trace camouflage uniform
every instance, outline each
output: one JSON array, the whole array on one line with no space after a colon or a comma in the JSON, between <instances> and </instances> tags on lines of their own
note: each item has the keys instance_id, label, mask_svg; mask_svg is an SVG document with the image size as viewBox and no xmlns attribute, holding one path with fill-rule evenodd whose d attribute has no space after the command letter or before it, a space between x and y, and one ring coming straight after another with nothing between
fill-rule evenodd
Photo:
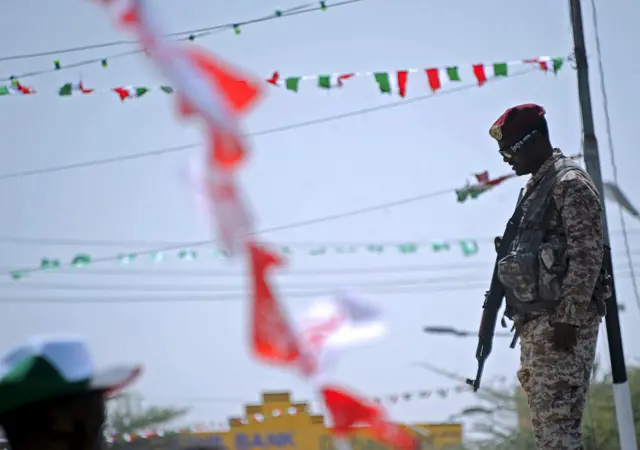
<instances>
[{"instance_id":1,"label":"camouflage uniform","mask_svg":"<svg viewBox=\"0 0 640 450\"><path fill-rule=\"evenodd\" d=\"M592 297L603 259L603 234L601 216L602 209L596 189L588 175L575 171L569 171L554 186L549 226L544 241L567 246L568 267L561 286L561 302L553 313L540 313L526 322L520 331L521 354L518 378L528 398L533 428L538 448L542 450L571 450L582 449L581 421L596 349L598 331L601 320ZM556 349L553 343L553 323L567 323L578 327L577 344L571 353ZM546 161L527 184L528 189L535 185L554 162L553 157ZM535 190L523 205L525 212L528 204L535 200Z\"/></svg>"}]
</instances>

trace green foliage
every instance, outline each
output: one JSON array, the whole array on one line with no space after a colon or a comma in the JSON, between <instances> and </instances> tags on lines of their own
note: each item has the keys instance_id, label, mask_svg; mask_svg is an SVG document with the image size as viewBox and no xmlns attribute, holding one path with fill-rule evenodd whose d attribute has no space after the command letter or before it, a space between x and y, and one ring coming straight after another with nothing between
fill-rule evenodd
<instances>
[{"instance_id":1,"label":"green foliage","mask_svg":"<svg viewBox=\"0 0 640 450\"><path fill-rule=\"evenodd\" d=\"M470 447L479 450L537 450L532 433L529 429L517 428L516 421L517 411L526 408L526 400L522 395L514 394L512 389L488 389L482 399L483 405L463 411L459 416L475 416L481 413L481 418L475 421L473 431L481 434L483 438L472 443ZM619 450L619 444L611 379L610 375L598 377L598 369L596 366L590 388L588 401L583 421L584 450ZM640 430L640 367L628 367L628 373L636 430Z\"/></svg>"},{"instance_id":2,"label":"green foliage","mask_svg":"<svg viewBox=\"0 0 640 450\"><path fill-rule=\"evenodd\" d=\"M157 429L185 415L189 410L184 408L152 406L142 406L142 398L130 393L126 393L110 401L107 407L107 430L112 434L119 435L127 433L134 433L153 429Z\"/></svg>"}]
</instances>

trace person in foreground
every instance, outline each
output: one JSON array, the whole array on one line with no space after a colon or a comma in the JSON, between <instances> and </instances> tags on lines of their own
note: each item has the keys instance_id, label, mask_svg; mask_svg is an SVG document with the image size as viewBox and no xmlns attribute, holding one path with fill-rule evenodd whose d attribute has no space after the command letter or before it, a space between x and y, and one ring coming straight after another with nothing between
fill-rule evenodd
<instances>
[{"instance_id":1,"label":"person in foreground","mask_svg":"<svg viewBox=\"0 0 640 450\"><path fill-rule=\"evenodd\" d=\"M118 367L95 373L89 349L80 337L48 337L34 338L9 352L0 362L0 424L3 428L11 450L96 450L102 448L104 441L105 399L131 383L140 373L140 367Z\"/></svg>"},{"instance_id":2,"label":"person in foreground","mask_svg":"<svg viewBox=\"0 0 640 450\"><path fill-rule=\"evenodd\" d=\"M509 109L490 127L490 135L497 141L502 158L519 176L532 174L512 219L518 226L518 232L505 257L498 262L498 275L505 289L506 306L505 315L513 320L521 342L520 368L517 376L528 398L534 435L540 450L583 450L581 428L583 412L595 356L599 325L606 312L604 301L611 295L610 278L602 268L604 251L603 242L602 208L597 191L590 177L582 168L551 145L544 107L526 103Z\"/></svg>"}]
</instances>

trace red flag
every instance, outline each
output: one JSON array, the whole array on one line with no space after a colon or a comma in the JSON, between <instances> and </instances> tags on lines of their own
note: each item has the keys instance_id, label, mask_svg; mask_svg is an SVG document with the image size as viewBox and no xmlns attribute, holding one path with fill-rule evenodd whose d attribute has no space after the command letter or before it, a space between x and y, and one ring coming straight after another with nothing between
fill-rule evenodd
<instances>
[{"instance_id":1,"label":"red flag","mask_svg":"<svg viewBox=\"0 0 640 450\"><path fill-rule=\"evenodd\" d=\"M339 436L345 436L349 435L365 426L375 438L397 450L415 450L417 446L417 440L413 435L398 425L387 420L381 407L372 404L340 388L334 387L326 387L322 389L323 398L334 424L333 433Z\"/></svg>"},{"instance_id":2,"label":"red flag","mask_svg":"<svg viewBox=\"0 0 640 450\"><path fill-rule=\"evenodd\" d=\"M431 88L433 92L435 92L441 88L441 83L439 75L439 69L435 68L429 68L431 69L426 69L426 73L430 88Z\"/></svg>"},{"instance_id":3,"label":"red flag","mask_svg":"<svg viewBox=\"0 0 640 450\"><path fill-rule=\"evenodd\" d=\"M276 83L278 83L280 76L278 71L275 71L271 77L267 80L267 82L276 86L279 85Z\"/></svg>"},{"instance_id":4,"label":"red flag","mask_svg":"<svg viewBox=\"0 0 640 450\"><path fill-rule=\"evenodd\" d=\"M404 98L406 95L406 90L408 78L408 71L404 70L397 72L397 76L399 91L399 95Z\"/></svg>"},{"instance_id":5,"label":"red flag","mask_svg":"<svg viewBox=\"0 0 640 450\"><path fill-rule=\"evenodd\" d=\"M485 171L481 173L475 175L476 178L479 183L486 183L490 180L488 171Z\"/></svg>"},{"instance_id":6,"label":"red flag","mask_svg":"<svg viewBox=\"0 0 640 450\"><path fill-rule=\"evenodd\" d=\"M473 66L473 70L474 74L475 75L479 86L481 86L486 83L487 79L484 66L483 64L478 64Z\"/></svg>"},{"instance_id":7,"label":"red flag","mask_svg":"<svg viewBox=\"0 0 640 450\"><path fill-rule=\"evenodd\" d=\"M344 75L339 75L337 79L337 83L338 87L342 87L344 83L345 80L352 78L355 74L342 74Z\"/></svg>"},{"instance_id":8,"label":"red flag","mask_svg":"<svg viewBox=\"0 0 640 450\"><path fill-rule=\"evenodd\" d=\"M279 304L273 293L267 278L267 273L271 267L282 265L279 257L273 253L260 247L254 243L249 243L253 291L251 310L252 347L255 355L268 363L280 365L288 365L298 360L300 353L295 337L287 321L282 312Z\"/></svg>"},{"instance_id":9,"label":"red flag","mask_svg":"<svg viewBox=\"0 0 640 450\"><path fill-rule=\"evenodd\" d=\"M548 66L546 61L539 60L541 59L539 58L534 58L530 59L527 59L523 60L523 63L531 64L535 64L537 63L542 71L548 71Z\"/></svg>"}]
</instances>

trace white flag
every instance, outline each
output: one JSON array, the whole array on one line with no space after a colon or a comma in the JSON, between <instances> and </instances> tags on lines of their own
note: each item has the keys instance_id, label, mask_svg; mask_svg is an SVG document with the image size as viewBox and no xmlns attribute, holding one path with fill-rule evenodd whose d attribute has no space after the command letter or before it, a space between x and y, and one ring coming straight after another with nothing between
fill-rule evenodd
<instances>
[{"instance_id":1,"label":"white flag","mask_svg":"<svg viewBox=\"0 0 640 450\"><path fill-rule=\"evenodd\" d=\"M336 362L337 357L340 353L348 348L366 344L379 339L386 333L386 326L383 320L381 312L356 293L341 292L332 296L316 300L297 321L297 329L300 347L306 358L303 370L306 375L315 378L326 372L329 367Z\"/></svg>"}]
</instances>

